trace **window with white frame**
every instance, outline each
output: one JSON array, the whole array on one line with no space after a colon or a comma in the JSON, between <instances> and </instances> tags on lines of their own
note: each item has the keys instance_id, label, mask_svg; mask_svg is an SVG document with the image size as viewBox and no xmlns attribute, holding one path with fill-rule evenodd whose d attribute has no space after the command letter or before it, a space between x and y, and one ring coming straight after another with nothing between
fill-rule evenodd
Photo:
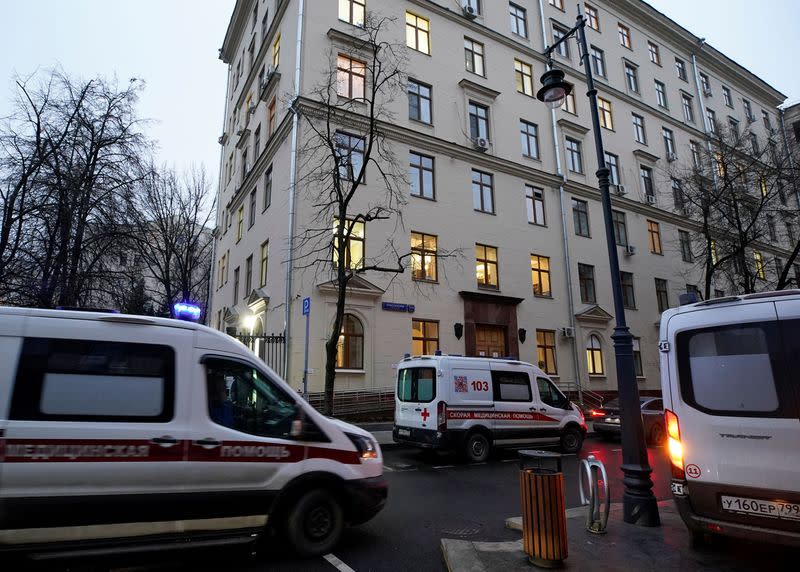
<instances>
[{"instance_id":1,"label":"window with white frame","mask_svg":"<svg viewBox=\"0 0 800 572\"><path fill-rule=\"evenodd\" d=\"M529 223L541 226L546 226L544 198L544 193L543 189L525 184L526 205L527 219Z\"/></svg>"},{"instance_id":2,"label":"window with white frame","mask_svg":"<svg viewBox=\"0 0 800 572\"><path fill-rule=\"evenodd\" d=\"M521 144L523 157L524 156L536 159L539 159L538 134L538 128L536 124L520 119L519 123L520 129Z\"/></svg>"},{"instance_id":3,"label":"window with white frame","mask_svg":"<svg viewBox=\"0 0 800 572\"><path fill-rule=\"evenodd\" d=\"M527 38L528 34L527 27L526 10L523 8L513 3L509 3L510 23L510 28L512 33L523 38Z\"/></svg>"}]
</instances>

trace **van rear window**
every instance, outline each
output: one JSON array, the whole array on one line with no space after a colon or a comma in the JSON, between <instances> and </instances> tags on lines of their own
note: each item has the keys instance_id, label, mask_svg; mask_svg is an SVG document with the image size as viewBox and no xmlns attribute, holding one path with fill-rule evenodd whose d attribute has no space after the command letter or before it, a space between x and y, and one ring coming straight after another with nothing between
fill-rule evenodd
<instances>
[{"instance_id":1,"label":"van rear window","mask_svg":"<svg viewBox=\"0 0 800 572\"><path fill-rule=\"evenodd\" d=\"M435 368L421 367L417 368L407 368L398 370L397 395L399 400L405 402L430 402L435 398L436 394L435 388L436 372Z\"/></svg>"},{"instance_id":2,"label":"van rear window","mask_svg":"<svg viewBox=\"0 0 800 572\"><path fill-rule=\"evenodd\" d=\"M677 341L681 393L685 402L698 410L719 415L740 415L781 416L780 381L783 370L781 351L775 323L751 323L709 328L678 333Z\"/></svg>"}]
</instances>

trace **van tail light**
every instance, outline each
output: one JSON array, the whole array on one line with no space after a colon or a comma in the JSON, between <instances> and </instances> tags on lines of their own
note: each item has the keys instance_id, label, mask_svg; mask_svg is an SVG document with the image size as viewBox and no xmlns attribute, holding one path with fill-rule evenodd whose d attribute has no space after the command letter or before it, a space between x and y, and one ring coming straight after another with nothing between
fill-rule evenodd
<instances>
[{"instance_id":1,"label":"van tail light","mask_svg":"<svg viewBox=\"0 0 800 572\"><path fill-rule=\"evenodd\" d=\"M684 455L683 446L681 440L679 422L677 415L670 410L665 410L665 420L668 437L668 447L669 455L672 467L672 478L685 479L684 462Z\"/></svg>"},{"instance_id":2,"label":"van tail light","mask_svg":"<svg viewBox=\"0 0 800 572\"><path fill-rule=\"evenodd\" d=\"M447 427L447 405L444 401L440 401L437 406L437 429L440 433L446 431Z\"/></svg>"}]
</instances>

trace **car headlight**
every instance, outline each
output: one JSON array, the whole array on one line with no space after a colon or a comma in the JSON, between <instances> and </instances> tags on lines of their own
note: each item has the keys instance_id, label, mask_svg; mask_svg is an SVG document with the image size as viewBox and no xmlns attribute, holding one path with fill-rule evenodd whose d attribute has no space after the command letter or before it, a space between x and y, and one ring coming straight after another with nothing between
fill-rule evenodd
<instances>
[{"instance_id":1,"label":"car headlight","mask_svg":"<svg viewBox=\"0 0 800 572\"><path fill-rule=\"evenodd\" d=\"M378 459L378 447L376 442L371 438L364 436L350 433L346 433L347 436L355 446L357 448L359 455L362 460L367 459Z\"/></svg>"}]
</instances>

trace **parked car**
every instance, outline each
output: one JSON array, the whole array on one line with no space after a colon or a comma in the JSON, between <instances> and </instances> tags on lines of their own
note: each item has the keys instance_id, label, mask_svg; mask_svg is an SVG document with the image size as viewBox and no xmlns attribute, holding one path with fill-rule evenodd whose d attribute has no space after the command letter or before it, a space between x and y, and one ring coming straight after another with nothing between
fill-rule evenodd
<instances>
[{"instance_id":1,"label":"parked car","mask_svg":"<svg viewBox=\"0 0 800 572\"><path fill-rule=\"evenodd\" d=\"M318 413L239 341L210 328L176 320L108 313L0 307L0 552L37 554L63 550L76 555L154 550L185 545L187 540L205 548L250 543L268 529L277 530L299 554L314 555L329 552L340 538L344 525L365 522L382 509L387 497L380 447L367 431Z\"/></svg>"},{"instance_id":2,"label":"parked car","mask_svg":"<svg viewBox=\"0 0 800 572\"><path fill-rule=\"evenodd\" d=\"M662 314L660 325L660 372L666 412L669 454L672 467L671 490L680 514L694 539L703 542L709 533L754 541L766 541L800 547L800 383L800 289L712 299L671 309Z\"/></svg>"},{"instance_id":3,"label":"parked car","mask_svg":"<svg viewBox=\"0 0 800 572\"><path fill-rule=\"evenodd\" d=\"M666 438L666 427L664 418L663 399L656 397L640 397L640 406L645 438L650 445L658 445L663 444ZM610 401L601 408L591 410L590 415L593 420L593 428L596 433L605 438L620 437L621 431L620 408L618 398Z\"/></svg>"},{"instance_id":4,"label":"parked car","mask_svg":"<svg viewBox=\"0 0 800 572\"><path fill-rule=\"evenodd\" d=\"M397 375L394 441L428 449L452 449L463 453L472 461L485 461L493 446L516 446L539 443L558 443L564 452L573 453L580 451L586 432L586 426L583 414L556 386L542 370L531 364L515 360L438 355L407 357L400 362Z\"/></svg>"}]
</instances>

